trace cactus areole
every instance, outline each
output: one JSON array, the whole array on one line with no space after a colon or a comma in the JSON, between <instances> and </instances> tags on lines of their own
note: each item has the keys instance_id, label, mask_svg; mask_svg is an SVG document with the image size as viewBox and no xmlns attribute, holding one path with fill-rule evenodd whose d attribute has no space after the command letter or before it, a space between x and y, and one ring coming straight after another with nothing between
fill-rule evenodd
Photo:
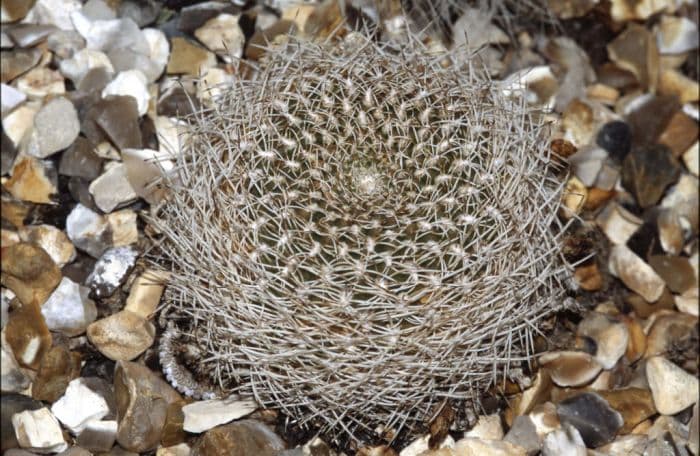
<instances>
[{"instance_id":1,"label":"cactus areole","mask_svg":"<svg viewBox=\"0 0 700 456\"><path fill-rule=\"evenodd\" d=\"M444 65L445 58L410 49L393 52L359 39L334 47L293 41L267 56L255 78L226 86L213 107L192 116L176 170L166 179L170 196L155 209L152 221L162 236L151 260L172 270L161 318L168 326L159 352L166 375L179 390L196 397L238 394L282 411L299 424L312 426L335 438L360 438L381 429L388 435L424 427L442 403L460 411L477 404L484 390L503 381L533 353L533 336L541 319L562 308L564 287L569 268L559 251L562 228L556 215L563 186L554 176L541 117L517 100L506 98L495 83L481 78L467 66Z\"/></svg>"}]
</instances>

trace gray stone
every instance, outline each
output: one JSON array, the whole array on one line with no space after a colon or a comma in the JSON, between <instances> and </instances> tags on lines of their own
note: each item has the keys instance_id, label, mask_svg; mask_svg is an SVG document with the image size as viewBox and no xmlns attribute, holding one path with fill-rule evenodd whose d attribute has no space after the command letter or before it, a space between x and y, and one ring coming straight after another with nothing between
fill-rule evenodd
<instances>
[{"instance_id":1,"label":"gray stone","mask_svg":"<svg viewBox=\"0 0 700 456\"><path fill-rule=\"evenodd\" d=\"M95 203L103 212L108 213L119 207L130 203L134 201L139 197L129 182L126 168L123 162L110 167L99 177L90 184L89 189L94 198Z\"/></svg>"},{"instance_id":2,"label":"gray stone","mask_svg":"<svg viewBox=\"0 0 700 456\"><path fill-rule=\"evenodd\" d=\"M77 248L89 254L95 258L99 258L110 246L111 242L111 234L108 228L108 224L102 216L79 203L71 212L68 216L66 222L66 231L69 238Z\"/></svg>"},{"instance_id":3,"label":"gray stone","mask_svg":"<svg viewBox=\"0 0 700 456\"><path fill-rule=\"evenodd\" d=\"M77 52L85 48L85 41L80 34L73 30L56 30L49 35L47 39L47 45L49 50L53 52L55 56L62 60L69 59Z\"/></svg>"},{"instance_id":4,"label":"gray stone","mask_svg":"<svg viewBox=\"0 0 700 456\"><path fill-rule=\"evenodd\" d=\"M70 147L62 154L58 170L59 174L69 176L81 177L91 181L98 177L101 173L103 160L95 153L94 148L90 141L82 137L78 137Z\"/></svg>"},{"instance_id":5,"label":"gray stone","mask_svg":"<svg viewBox=\"0 0 700 456\"><path fill-rule=\"evenodd\" d=\"M28 153L38 158L45 158L70 146L77 137L80 131L80 124L76 109L70 101L63 97L59 97L51 100L39 110L34 119L34 128L30 141Z\"/></svg>"},{"instance_id":6,"label":"gray stone","mask_svg":"<svg viewBox=\"0 0 700 456\"><path fill-rule=\"evenodd\" d=\"M537 433L537 429L529 416L525 415L520 415L515 418L510 429L503 439L506 441L518 445L525 449L528 455L532 456L541 450L542 443Z\"/></svg>"},{"instance_id":7,"label":"gray stone","mask_svg":"<svg viewBox=\"0 0 700 456\"><path fill-rule=\"evenodd\" d=\"M82 447L93 452L105 452L110 450L113 446L115 442L118 425L117 421L112 420L106 421L101 421L93 420L88 422L78 437L76 443Z\"/></svg>"},{"instance_id":8,"label":"gray stone","mask_svg":"<svg viewBox=\"0 0 700 456\"><path fill-rule=\"evenodd\" d=\"M566 399L557 404L557 413L562 424L569 424L578 430L587 447L594 448L611 442L624 424L622 415L610 407L607 401L596 393L586 392Z\"/></svg>"},{"instance_id":9,"label":"gray stone","mask_svg":"<svg viewBox=\"0 0 700 456\"><path fill-rule=\"evenodd\" d=\"M17 46L25 48L32 47L45 39L53 32L57 30L55 26L50 25L32 24L20 24L8 29L8 33Z\"/></svg>"},{"instance_id":10,"label":"gray stone","mask_svg":"<svg viewBox=\"0 0 700 456\"><path fill-rule=\"evenodd\" d=\"M135 263L138 254L136 250L129 246L122 246L109 249L101 256L95 265L93 272L87 277L86 284L97 298L103 298L111 296L116 290L125 280Z\"/></svg>"},{"instance_id":11,"label":"gray stone","mask_svg":"<svg viewBox=\"0 0 700 456\"><path fill-rule=\"evenodd\" d=\"M83 287L64 276L59 285L49 298L42 306L41 311L44 318L49 329L53 331L59 331L71 337L79 335L85 332L88 325L97 319L97 310L94 302L88 296L89 291L87 287Z\"/></svg>"}]
</instances>

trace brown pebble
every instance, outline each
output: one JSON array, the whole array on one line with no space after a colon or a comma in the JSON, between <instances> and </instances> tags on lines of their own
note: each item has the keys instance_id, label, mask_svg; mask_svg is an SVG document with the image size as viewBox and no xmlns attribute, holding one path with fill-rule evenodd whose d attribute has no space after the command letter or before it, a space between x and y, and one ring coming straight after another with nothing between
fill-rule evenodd
<instances>
[{"instance_id":1,"label":"brown pebble","mask_svg":"<svg viewBox=\"0 0 700 456\"><path fill-rule=\"evenodd\" d=\"M42 358L37 375L32 387L32 397L35 399L48 402L55 402L64 394L69 382L80 376L81 360L80 354L76 352L70 352L67 348L60 346L53 346Z\"/></svg>"},{"instance_id":2,"label":"brown pebble","mask_svg":"<svg viewBox=\"0 0 700 456\"><path fill-rule=\"evenodd\" d=\"M61 271L46 251L41 248L29 243L22 242L17 244L1 248L0 269L2 273L1 283L14 292L19 300L24 304L34 303L38 306L44 303L62 279Z\"/></svg>"},{"instance_id":3,"label":"brown pebble","mask_svg":"<svg viewBox=\"0 0 700 456\"><path fill-rule=\"evenodd\" d=\"M13 310L5 327L5 337L12 350L15 357L21 366L37 369L44 355L52 345L52 337L42 315L38 304L31 302L23 305L17 298L12 301Z\"/></svg>"}]
</instances>

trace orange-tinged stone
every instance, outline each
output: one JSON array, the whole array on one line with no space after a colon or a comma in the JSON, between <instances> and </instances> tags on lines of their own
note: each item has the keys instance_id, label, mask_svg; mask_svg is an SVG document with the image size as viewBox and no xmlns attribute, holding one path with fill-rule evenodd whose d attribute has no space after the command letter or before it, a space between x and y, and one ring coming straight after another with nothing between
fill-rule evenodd
<instances>
[{"instance_id":1,"label":"orange-tinged stone","mask_svg":"<svg viewBox=\"0 0 700 456\"><path fill-rule=\"evenodd\" d=\"M62 277L61 271L46 251L30 243L21 242L1 249L0 268L2 272L1 283L14 292L18 299L24 304L33 303L37 305L43 304L58 285Z\"/></svg>"},{"instance_id":2,"label":"orange-tinged stone","mask_svg":"<svg viewBox=\"0 0 700 456\"><path fill-rule=\"evenodd\" d=\"M52 337L42 315L38 304L31 302L23 304L16 298L12 303L14 309L10 314L5 330L5 337L16 359L21 366L37 370L44 355L52 345Z\"/></svg>"},{"instance_id":3,"label":"orange-tinged stone","mask_svg":"<svg viewBox=\"0 0 700 456\"><path fill-rule=\"evenodd\" d=\"M595 291L600 290L603 286L603 279L596 262L589 263L591 264L576 267L574 275L576 280L583 290L590 291Z\"/></svg>"}]
</instances>

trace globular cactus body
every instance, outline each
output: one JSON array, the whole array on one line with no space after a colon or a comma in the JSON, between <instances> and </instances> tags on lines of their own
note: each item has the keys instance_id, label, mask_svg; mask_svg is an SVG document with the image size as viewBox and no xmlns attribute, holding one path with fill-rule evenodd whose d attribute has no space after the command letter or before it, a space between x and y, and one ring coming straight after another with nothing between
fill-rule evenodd
<instances>
[{"instance_id":1,"label":"globular cactus body","mask_svg":"<svg viewBox=\"0 0 700 456\"><path fill-rule=\"evenodd\" d=\"M191 382L209 382L213 391L251 395L264 405L279 408L303 424L312 424L336 435L356 436L380 426L395 431L424 422L441 402L477 403L481 391L506 377L509 367L529 358L538 322L563 306L562 280L569 271L559 249L561 229L556 217L562 185L553 177L540 117L501 95L494 83L482 80L469 70L443 66L444 60L409 49L396 54L368 42L341 48L294 42L270 56L256 77L227 88L215 107L193 117L187 143L175 175L170 179L171 197L157 209L153 222L163 235L153 261L169 264L173 274L165 295L163 315L171 324L162 358L167 372L177 382L176 351L193 372L184 385L191 394L204 392Z\"/></svg>"}]
</instances>

